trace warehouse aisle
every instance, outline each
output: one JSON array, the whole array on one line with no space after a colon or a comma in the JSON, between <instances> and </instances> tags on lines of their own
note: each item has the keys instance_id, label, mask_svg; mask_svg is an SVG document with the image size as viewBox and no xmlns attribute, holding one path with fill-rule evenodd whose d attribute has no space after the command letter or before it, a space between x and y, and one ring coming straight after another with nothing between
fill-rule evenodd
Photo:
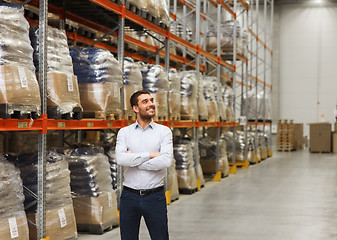
<instances>
[{"instance_id":1,"label":"warehouse aisle","mask_svg":"<svg viewBox=\"0 0 337 240\"><path fill-rule=\"evenodd\" d=\"M190 196L185 195L169 206L169 218L170 240L217 240L222 239L235 240L316 240L337 239L337 197L336 174L336 156L331 154L310 154L307 149L299 152L275 152L273 157L255 166L251 166L247 169L240 169L237 174L229 177L217 183L209 183L199 192ZM83 240L119 239L119 229L115 229L101 236L80 234L78 239ZM150 239L144 224L141 229L140 240L146 240Z\"/></svg>"}]
</instances>

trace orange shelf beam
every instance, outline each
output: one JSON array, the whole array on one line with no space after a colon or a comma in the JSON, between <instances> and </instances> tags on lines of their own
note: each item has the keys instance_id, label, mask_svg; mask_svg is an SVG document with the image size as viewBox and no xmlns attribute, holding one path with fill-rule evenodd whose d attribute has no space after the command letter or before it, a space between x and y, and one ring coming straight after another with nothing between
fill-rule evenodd
<instances>
[{"instance_id":1,"label":"orange shelf beam","mask_svg":"<svg viewBox=\"0 0 337 240\"><path fill-rule=\"evenodd\" d=\"M35 131L33 130L39 131L43 130L42 124L43 126L43 120L41 119L34 119L36 120L30 119L0 119L0 131L28 131L26 130Z\"/></svg>"},{"instance_id":2,"label":"orange shelf beam","mask_svg":"<svg viewBox=\"0 0 337 240\"><path fill-rule=\"evenodd\" d=\"M263 42L256 33L255 34L251 28L248 28L248 30L252 35L252 36L256 38L256 40L262 44L266 50L270 52L271 55L273 55L273 52L271 48L266 45L267 44Z\"/></svg>"}]
</instances>

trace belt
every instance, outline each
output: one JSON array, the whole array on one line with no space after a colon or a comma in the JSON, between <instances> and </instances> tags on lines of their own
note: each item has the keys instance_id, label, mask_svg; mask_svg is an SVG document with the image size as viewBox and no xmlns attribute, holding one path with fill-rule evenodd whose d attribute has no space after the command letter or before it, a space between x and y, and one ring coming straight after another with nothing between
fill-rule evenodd
<instances>
[{"instance_id":1,"label":"belt","mask_svg":"<svg viewBox=\"0 0 337 240\"><path fill-rule=\"evenodd\" d=\"M164 187L162 186L156 188L144 190L138 190L130 188L126 186L123 186L123 189L136 194L144 196L147 195L157 192L163 191L164 189Z\"/></svg>"}]
</instances>

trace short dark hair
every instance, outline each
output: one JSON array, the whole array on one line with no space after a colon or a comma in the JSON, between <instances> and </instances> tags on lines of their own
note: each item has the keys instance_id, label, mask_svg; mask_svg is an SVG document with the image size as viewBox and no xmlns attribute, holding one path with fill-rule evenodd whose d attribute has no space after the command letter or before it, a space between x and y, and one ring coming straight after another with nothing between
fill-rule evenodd
<instances>
[{"instance_id":1,"label":"short dark hair","mask_svg":"<svg viewBox=\"0 0 337 240\"><path fill-rule=\"evenodd\" d=\"M149 91L145 90L140 90L134 93L133 94L130 99L130 101L131 107L139 105L138 104L138 97L143 94L147 94L151 95Z\"/></svg>"}]
</instances>

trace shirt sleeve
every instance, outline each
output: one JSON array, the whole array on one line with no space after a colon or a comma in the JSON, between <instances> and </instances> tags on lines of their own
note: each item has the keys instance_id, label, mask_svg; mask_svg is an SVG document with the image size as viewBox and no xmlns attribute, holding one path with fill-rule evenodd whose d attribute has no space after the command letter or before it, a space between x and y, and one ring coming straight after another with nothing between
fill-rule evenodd
<instances>
[{"instance_id":1,"label":"shirt sleeve","mask_svg":"<svg viewBox=\"0 0 337 240\"><path fill-rule=\"evenodd\" d=\"M138 166L139 169L146 170L151 170L156 171L164 169L170 167L172 163L173 155L173 151L172 134L171 130L167 127L163 135L160 148L160 156L150 159Z\"/></svg>"},{"instance_id":2,"label":"shirt sleeve","mask_svg":"<svg viewBox=\"0 0 337 240\"><path fill-rule=\"evenodd\" d=\"M127 153L128 148L127 147L125 130L121 129L118 133L117 138L116 149L115 151L117 164L123 166L134 167L138 166L144 162L149 160L149 152L133 153Z\"/></svg>"}]
</instances>

